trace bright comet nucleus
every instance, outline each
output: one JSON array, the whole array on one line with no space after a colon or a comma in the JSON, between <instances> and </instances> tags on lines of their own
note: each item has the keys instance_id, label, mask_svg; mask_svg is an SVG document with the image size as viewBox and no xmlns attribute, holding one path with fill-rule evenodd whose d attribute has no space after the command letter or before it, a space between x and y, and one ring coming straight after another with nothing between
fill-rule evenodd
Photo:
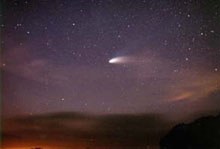
<instances>
[{"instance_id":1,"label":"bright comet nucleus","mask_svg":"<svg viewBox=\"0 0 220 149\"><path fill-rule=\"evenodd\" d=\"M116 63L120 60L117 58L113 58L109 60L109 63Z\"/></svg>"},{"instance_id":2,"label":"bright comet nucleus","mask_svg":"<svg viewBox=\"0 0 220 149\"><path fill-rule=\"evenodd\" d=\"M129 61L129 58L127 57L116 57L111 59L110 58L109 63L113 63L111 64L115 63L113 64L120 63L125 63Z\"/></svg>"}]
</instances>

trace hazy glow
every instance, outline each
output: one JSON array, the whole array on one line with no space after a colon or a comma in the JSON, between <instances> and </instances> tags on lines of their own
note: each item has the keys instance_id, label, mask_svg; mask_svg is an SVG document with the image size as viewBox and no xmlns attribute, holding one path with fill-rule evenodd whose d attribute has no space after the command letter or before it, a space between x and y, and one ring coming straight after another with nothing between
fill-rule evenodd
<instances>
[{"instance_id":1,"label":"hazy glow","mask_svg":"<svg viewBox=\"0 0 220 149\"><path fill-rule=\"evenodd\" d=\"M191 92L187 92L183 93L175 97L175 100L181 100L189 98L193 95Z\"/></svg>"}]
</instances>

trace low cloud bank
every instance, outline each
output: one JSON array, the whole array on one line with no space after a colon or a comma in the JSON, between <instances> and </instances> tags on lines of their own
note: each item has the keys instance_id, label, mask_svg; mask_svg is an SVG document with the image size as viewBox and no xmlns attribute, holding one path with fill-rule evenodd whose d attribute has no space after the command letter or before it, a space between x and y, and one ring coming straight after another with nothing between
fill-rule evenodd
<instances>
[{"instance_id":1,"label":"low cloud bank","mask_svg":"<svg viewBox=\"0 0 220 149\"><path fill-rule=\"evenodd\" d=\"M97 116L78 113L56 113L52 114L48 114L33 116L26 116L9 119L3 121L3 145L6 146L10 144L15 144L20 141L23 142L36 142L32 144L39 144L42 142L47 145L53 142L53 144L72 145L80 144L92 146L101 146L105 145L110 146L138 146L157 145L159 140L161 136L165 134L172 124L168 120L164 119L161 115L151 114L145 114L133 115L125 114Z\"/></svg>"}]
</instances>

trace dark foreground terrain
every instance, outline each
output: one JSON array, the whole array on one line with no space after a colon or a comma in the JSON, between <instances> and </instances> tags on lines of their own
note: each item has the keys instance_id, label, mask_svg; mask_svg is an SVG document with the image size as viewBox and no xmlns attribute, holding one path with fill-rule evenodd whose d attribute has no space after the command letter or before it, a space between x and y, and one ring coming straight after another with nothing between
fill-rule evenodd
<instances>
[{"instance_id":1,"label":"dark foreground terrain","mask_svg":"<svg viewBox=\"0 0 220 149\"><path fill-rule=\"evenodd\" d=\"M160 148L163 149L220 149L220 114L216 116L217 117L212 116L200 118L189 124L180 124L174 127L166 136L161 139L160 144Z\"/></svg>"}]
</instances>

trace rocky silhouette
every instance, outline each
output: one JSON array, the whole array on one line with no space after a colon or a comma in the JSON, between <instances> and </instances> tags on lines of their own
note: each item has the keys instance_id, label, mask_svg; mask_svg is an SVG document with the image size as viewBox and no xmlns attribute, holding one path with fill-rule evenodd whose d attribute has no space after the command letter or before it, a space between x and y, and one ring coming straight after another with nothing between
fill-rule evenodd
<instances>
[{"instance_id":1,"label":"rocky silhouette","mask_svg":"<svg viewBox=\"0 0 220 149\"><path fill-rule=\"evenodd\" d=\"M189 124L180 124L176 126L164 137L160 140L160 149L220 149L220 114L217 116L212 116L200 118Z\"/></svg>"}]
</instances>

